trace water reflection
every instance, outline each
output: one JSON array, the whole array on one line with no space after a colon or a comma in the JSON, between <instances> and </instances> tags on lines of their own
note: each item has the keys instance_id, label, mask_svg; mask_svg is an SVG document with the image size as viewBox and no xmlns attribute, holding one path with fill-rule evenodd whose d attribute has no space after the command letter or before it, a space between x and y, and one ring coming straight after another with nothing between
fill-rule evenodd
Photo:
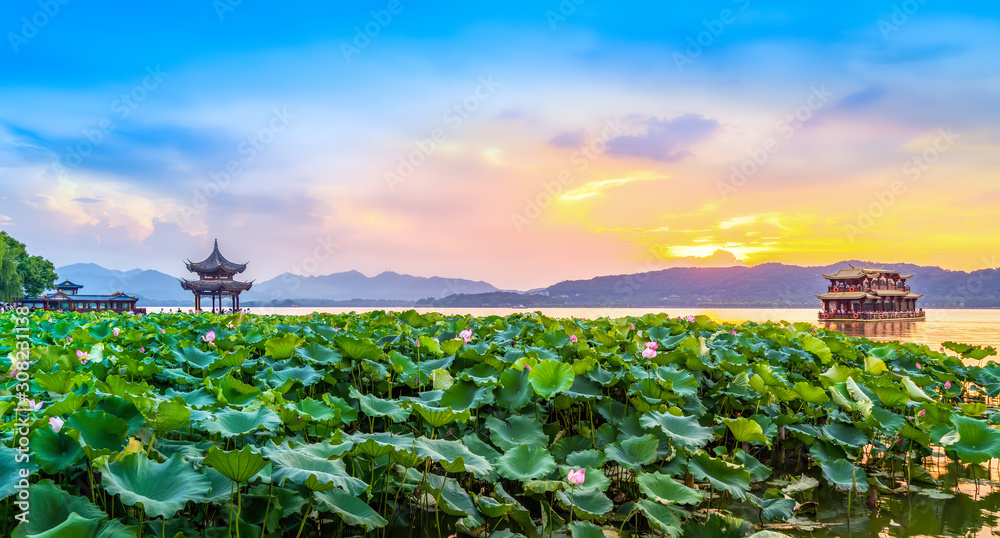
<instances>
[{"instance_id":1,"label":"water reflection","mask_svg":"<svg viewBox=\"0 0 1000 538\"><path fill-rule=\"evenodd\" d=\"M838 331L853 337L863 337L875 340L892 340L911 341L917 331L919 325L927 322L907 321L857 322L835 321L822 323L827 328Z\"/></svg>"},{"instance_id":2,"label":"water reflection","mask_svg":"<svg viewBox=\"0 0 1000 538\"><path fill-rule=\"evenodd\" d=\"M783 530L782 532L797 536L836 537L911 537L936 536L991 537L999 530L998 521L1000 514L1000 491L994 486L982 484L977 489L975 483L963 482L958 491L952 491L955 497L948 499L934 499L918 493L884 496L879 501L877 509L873 511L866 506L863 498L855 498L851 504L848 518L848 498L825 487L815 495L818 505L816 521L829 526L807 532Z\"/></svg>"}]
</instances>

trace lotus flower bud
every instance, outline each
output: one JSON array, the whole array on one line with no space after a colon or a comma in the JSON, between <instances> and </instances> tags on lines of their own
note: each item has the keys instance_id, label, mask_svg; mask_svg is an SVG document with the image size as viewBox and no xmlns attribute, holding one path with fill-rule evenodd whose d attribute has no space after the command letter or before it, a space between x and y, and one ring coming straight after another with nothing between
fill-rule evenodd
<instances>
[{"instance_id":1,"label":"lotus flower bud","mask_svg":"<svg viewBox=\"0 0 1000 538\"><path fill-rule=\"evenodd\" d=\"M585 471L582 469L572 469L568 472L567 479L571 485L576 486L582 485L585 481Z\"/></svg>"},{"instance_id":2,"label":"lotus flower bud","mask_svg":"<svg viewBox=\"0 0 1000 538\"><path fill-rule=\"evenodd\" d=\"M574 343L578 342L578 338L575 334L571 334L569 338L570 340L570 342Z\"/></svg>"},{"instance_id":3,"label":"lotus flower bud","mask_svg":"<svg viewBox=\"0 0 1000 538\"><path fill-rule=\"evenodd\" d=\"M58 417L49 417L49 423L53 430L57 433L59 432L64 424L64 421Z\"/></svg>"}]
</instances>

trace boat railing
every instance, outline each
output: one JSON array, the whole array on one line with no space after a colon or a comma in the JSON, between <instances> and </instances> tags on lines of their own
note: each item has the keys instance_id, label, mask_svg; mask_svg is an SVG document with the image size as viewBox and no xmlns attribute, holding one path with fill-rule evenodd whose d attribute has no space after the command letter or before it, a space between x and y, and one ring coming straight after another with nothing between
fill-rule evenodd
<instances>
[{"instance_id":1,"label":"boat railing","mask_svg":"<svg viewBox=\"0 0 1000 538\"><path fill-rule=\"evenodd\" d=\"M916 320L925 319L926 315L925 311L921 310L915 311L875 311L853 312L825 312L821 311L817 318L822 321L852 321L875 320Z\"/></svg>"}]
</instances>

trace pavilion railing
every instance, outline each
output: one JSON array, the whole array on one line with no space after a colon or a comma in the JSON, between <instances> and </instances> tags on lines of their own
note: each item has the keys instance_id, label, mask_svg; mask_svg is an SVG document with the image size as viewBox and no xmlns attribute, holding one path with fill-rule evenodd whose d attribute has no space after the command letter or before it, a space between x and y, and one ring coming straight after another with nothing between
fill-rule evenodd
<instances>
[{"instance_id":1,"label":"pavilion railing","mask_svg":"<svg viewBox=\"0 0 1000 538\"><path fill-rule=\"evenodd\" d=\"M926 313L922 310L916 311L897 311L875 312L870 311L860 312L820 312L817 318L821 321L851 321L874 320L919 320L926 319Z\"/></svg>"},{"instance_id":2,"label":"pavilion railing","mask_svg":"<svg viewBox=\"0 0 1000 538\"><path fill-rule=\"evenodd\" d=\"M873 286L867 287L851 286L828 286L828 292L835 292L835 287L838 292L850 292L851 288L853 287L855 292L874 291L901 291L910 292L910 286L904 286L900 287L894 286Z\"/></svg>"}]
</instances>

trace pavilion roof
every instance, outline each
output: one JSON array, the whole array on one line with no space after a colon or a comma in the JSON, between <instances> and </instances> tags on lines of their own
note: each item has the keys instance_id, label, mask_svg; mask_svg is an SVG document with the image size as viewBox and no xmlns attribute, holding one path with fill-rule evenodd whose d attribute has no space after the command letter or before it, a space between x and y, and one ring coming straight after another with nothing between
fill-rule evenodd
<instances>
[{"instance_id":1,"label":"pavilion roof","mask_svg":"<svg viewBox=\"0 0 1000 538\"><path fill-rule=\"evenodd\" d=\"M134 301L138 299L135 296L127 295L120 292L110 295L68 295L57 292L48 295L44 295L38 298L24 299L25 302L39 302L47 300L57 300L80 301L84 302L89 301L121 300L124 301Z\"/></svg>"},{"instance_id":2,"label":"pavilion roof","mask_svg":"<svg viewBox=\"0 0 1000 538\"><path fill-rule=\"evenodd\" d=\"M243 282L231 280L203 280L191 281L183 280L181 283L182 288L188 290L202 292L227 291L247 291L251 289L253 282Z\"/></svg>"},{"instance_id":3,"label":"pavilion roof","mask_svg":"<svg viewBox=\"0 0 1000 538\"><path fill-rule=\"evenodd\" d=\"M855 300L864 298L873 299L878 298L873 295L862 292L830 292L820 295L816 295L816 297L822 300Z\"/></svg>"},{"instance_id":4,"label":"pavilion roof","mask_svg":"<svg viewBox=\"0 0 1000 538\"><path fill-rule=\"evenodd\" d=\"M826 274L822 275L824 278L834 280L847 280L868 277L877 277L883 275L899 275L899 278L908 279L914 275L900 275L898 270L866 267L862 268L852 267L848 269L841 269L837 272L832 274Z\"/></svg>"},{"instance_id":5,"label":"pavilion roof","mask_svg":"<svg viewBox=\"0 0 1000 538\"><path fill-rule=\"evenodd\" d=\"M218 242L216 238L213 250L209 256L204 260L200 262L191 262L189 259L186 263L187 269L192 272L203 273L209 273L216 272L221 270L232 273L239 273L245 271L247 263L240 264L232 262L225 258L219 250Z\"/></svg>"},{"instance_id":6,"label":"pavilion roof","mask_svg":"<svg viewBox=\"0 0 1000 538\"><path fill-rule=\"evenodd\" d=\"M67 279L60 283L55 285L55 289L80 289L84 286L77 284L73 283Z\"/></svg>"}]
</instances>

